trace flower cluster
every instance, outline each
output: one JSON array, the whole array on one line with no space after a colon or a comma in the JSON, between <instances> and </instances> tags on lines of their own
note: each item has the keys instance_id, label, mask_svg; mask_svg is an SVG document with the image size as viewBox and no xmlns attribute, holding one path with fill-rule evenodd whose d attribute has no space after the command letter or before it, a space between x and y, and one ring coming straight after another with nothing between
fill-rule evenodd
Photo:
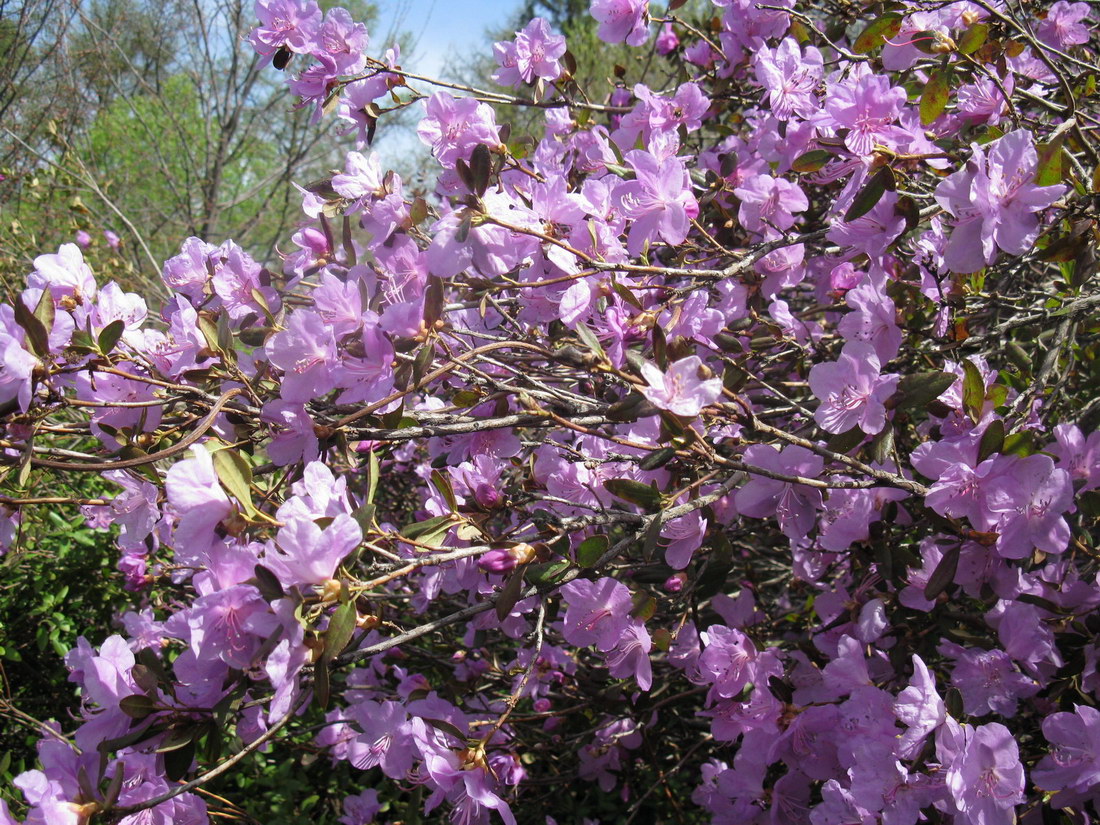
<instances>
[{"instance_id":1,"label":"flower cluster","mask_svg":"<svg viewBox=\"0 0 1100 825\"><path fill-rule=\"evenodd\" d=\"M38 257L13 305L0 306L0 403L5 405L3 460L44 485L50 473L101 472L117 493L85 509L90 527L113 532L127 586L149 598L98 646L84 640L65 657L82 702L69 730L44 729L38 767L15 778L26 805L14 814L0 801L0 823L206 823L226 814L202 788L231 757L220 732L248 754L307 733L318 757L363 774L339 811L343 825L384 821L386 804L400 799L466 824L605 815L574 777L659 822L692 803L715 823L807 825L1090 821L1100 815L1100 581L1096 562L1100 443L1095 427L1098 350L1094 284L1095 80L1073 74L1097 55L1089 4L1059 2L1034 19L979 2L903 3L858 27L788 3L715 0L702 21L637 0L592 0L592 24L602 41L644 47L659 22L653 59L671 68L666 86L620 85L596 102L566 72L566 40L538 17L495 49L498 82L531 98L407 86L396 49L369 58L367 30L338 7L324 14L313 0L258 0L251 46L278 70L309 60L287 83L317 118L334 111L357 136L339 172L302 190L302 225L266 266L235 243L188 238L160 273L171 298L157 313L113 282L100 286L76 243ZM420 107L418 135L436 165L435 194L420 197L367 150L386 95L396 108ZM545 130L520 147L490 102L536 106ZM0 506L0 549L9 552L34 500L7 495ZM531 789L565 786L560 810Z\"/></svg>"}]
</instances>

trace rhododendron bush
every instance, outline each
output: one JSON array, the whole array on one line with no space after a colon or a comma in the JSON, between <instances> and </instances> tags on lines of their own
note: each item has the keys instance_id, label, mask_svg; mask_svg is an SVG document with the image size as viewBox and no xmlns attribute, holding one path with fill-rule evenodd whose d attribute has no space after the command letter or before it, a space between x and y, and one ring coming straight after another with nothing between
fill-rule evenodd
<instances>
[{"instance_id":1,"label":"rhododendron bush","mask_svg":"<svg viewBox=\"0 0 1100 825\"><path fill-rule=\"evenodd\" d=\"M14 779L25 804L0 807L0 821L56 824L258 822L224 778L258 755L295 747L334 765L325 822L691 822L847 825L1086 823L1100 816L1100 556L1100 400L1096 279L1097 43L1089 3L909 2L868 5L722 0L661 8L641 0L592 0L590 14L603 42L630 45L663 79L633 86L634 65L615 68L618 87L604 98L576 85L568 41L537 18L495 49L497 87L486 90L407 75L396 47L372 57L366 30L341 8L324 13L313 0L258 0L250 45L316 116L341 121L347 163L323 181L301 181L302 221L277 260L259 261L231 240L185 239L162 273L173 298L160 308L95 277L75 243L41 254L13 306L0 306L6 490L0 506L0 542L9 547L57 478L102 473L116 494L85 505L89 523L116 536L119 572L140 603L113 628L90 628L66 659L81 705L41 730L40 767ZM434 191L420 196L369 149L392 111L412 107L433 160ZM502 120L518 106L541 111L540 134L514 135Z\"/></svg>"}]
</instances>

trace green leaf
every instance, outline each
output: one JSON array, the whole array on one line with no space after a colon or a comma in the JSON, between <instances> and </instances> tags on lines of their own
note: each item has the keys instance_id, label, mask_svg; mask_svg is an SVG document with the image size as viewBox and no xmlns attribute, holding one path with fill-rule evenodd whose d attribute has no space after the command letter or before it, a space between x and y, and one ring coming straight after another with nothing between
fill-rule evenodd
<instances>
[{"instance_id":1,"label":"green leaf","mask_svg":"<svg viewBox=\"0 0 1100 825\"><path fill-rule=\"evenodd\" d=\"M853 43L852 51L858 54L866 54L883 44L884 40L892 38L900 32L903 24L903 16L893 13L888 13L878 18L867 25Z\"/></svg>"},{"instance_id":2,"label":"green leaf","mask_svg":"<svg viewBox=\"0 0 1100 825\"><path fill-rule=\"evenodd\" d=\"M570 567L570 563L564 559L541 564L532 564L528 566L525 574L526 578L531 584L542 585L553 583L561 579Z\"/></svg>"},{"instance_id":3,"label":"green leaf","mask_svg":"<svg viewBox=\"0 0 1100 825\"><path fill-rule=\"evenodd\" d=\"M213 456L213 463L217 474L223 485L241 504L247 515L251 516L256 513L251 496L252 469L247 460L236 450L218 450Z\"/></svg>"},{"instance_id":4,"label":"green leaf","mask_svg":"<svg viewBox=\"0 0 1100 825\"><path fill-rule=\"evenodd\" d=\"M715 546L713 551L708 555L706 566L699 579L695 591L696 598L701 601L724 591L730 574L734 567L733 548L723 533L716 533L712 540Z\"/></svg>"},{"instance_id":5,"label":"green leaf","mask_svg":"<svg viewBox=\"0 0 1100 825\"><path fill-rule=\"evenodd\" d=\"M909 408L922 409L935 400L954 384L959 379L956 375L944 372L929 372L905 376L899 382L898 389L892 399L895 408L900 410Z\"/></svg>"},{"instance_id":6,"label":"green leaf","mask_svg":"<svg viewBox=\"0 0 1100 825\"><path fill-rule=\"evenodd\" d=\"M171 751L164 755L165 777L171 783L177 782L184 778L190 770L194 761L196 746L194 738L182 747Z\"/></svg>"},{"instance_id":7,"label":"green leaf","mask_svg":"<svg viewBox=\"0 0 1100 825\"><path fill-rule=\"evenodd\" d=\"M604 483L604 488L620 499L633 503L650 511L656 511L661 507L663 498L661 494L656 488L638 481L630 479L619 478L609 480Z\"/></svg>"},{"instance_id":8,"label":"green leaf","mask_svg":"<svg viewBox=\"0 0 1100 825\"><path fill-rule=\"evenodd\" d=\"M647 563L651 561L660 541L663 520L659 514L652 519L645 532L643 539L642 552L643 558Z\"/></svg>"},{"instance_id":9,"label":"green leaf","mask_svg":"<svg viewBox=\"0 0 1100 825\"><path fill-rule=\"evenodd\" d=\"M119 452L119 457L124 460L147 457L149 453L133 444L126 444ZM151 463L145 463L132 468L146 476L149 480L158 485L164 483Z\"/></svg>"},{"instance_id":10,"label":"green leaf","mask_svg":"<svg viewBox=\"0 0 1100 825\"><path fill-rule=\"evenodd\" d=\"M963 379L963 405L970 418L976 423L980 420L985 400L985 386L980 372L973 362L968 359L962 362L964 374Z\"/></svg>"},{"instance_id":11,"label":"green leaf","mask_svg":"<svg viewBox=\"0 0 1100 825\"><path fill-rule=\"evenodd\" d=\"M33 314L42 324L48 335L53 328L55 316L55 307L50 290L44 290L35 309Z\"/></svg>"},{"instance_id":12,"label":"green leaf","mask_svg":"<svg viewBox=\"0 0 1100 825\"><path fill-rule=\"evenodd\" d=\"M865 215L875 207L886 191L894 191L896 187L896 180L892 169L888 166L884 165L866 182L851 204L844 216L844 222L851 222Z\"/></svg>"},{"instance_id":13,"label":"green leaf","mask_svg":"<svg viewBox=\"0 0 1100 825\"><path fill-rule=\"evenodd\" d=\"M610 545L610 539L605 535L596 535L585 539L577 548L576 555L577 563L584 568L593 568L601 556L606 552Z\"/></svg>"},{"instance_id":14,"label":"green leaf","mask_svg":"<svg viewBox=\"0 0 1100 825\"><path fill-rule=\"evenodd\" d=\"M588 326L582 321L577 323L575 330L582 343L602 361L606 360L606 354L598 339Z\"/></svg>"},{"instance_id":15,"label":"green leaf","mask_svg":"<svg viewBox=\"0 0 1100 825\"><path fill-rule=\"evenodd\" d=\"M325 646L321 661L325 664L331 663L347 646L351 640L355 630L358 616L354 601L348 601L338 606L334 612L324 635Z\"/></svg>"},{"instance_id":16,"label":"green leaf","mask_svg":"<svg viewBox=\"0 0 1100 825\"><path fill-rule=\"evenodd\" d=\"M408 525L401 530L401 535L419 543L435 547L440 545L449 530L455 523L451 514L433 517L423 521Z\"/></svg>"},{"instance_id":17,"label":"green leaf","mask_svg":"<svg viewBox=\"0 0 1100 825\"><path fill-rule=\"evenodd\" d=\"M994 419L983 433L979 443L978 462L982 462L992 455L1001 451L1005 442L1005 429L1004 422L1000 419Z\"/></svg>"},{"instance_id":18,"label":"green leaf","mask_svg":"<svg viewBox=\"0 0 1100 825\"><path fill-rule=\"evenodd\" d=\"M1048 186L1060 183L1063 177L1062 162L1064 136L1059 136L1056 140L1049 143L1041 144L1037 147L1039 156L1035 177L1035 185L1040 186Z\"/></svg>"},{"instance_id":19,"label":"green leaf","mask_svg":"<svg viewBox=\"0 0 1100 825\"><path fill-rule=\"evenodd\" d=\"M368 535L374 527L374 521L377 507L373 504L369 503L365 503L355 510L351 515L359 525L364 535Z\"/></svg>"},{"instance_id":20,"label":"green leaf","mask_svg":"<svg viewBox=\"0 0 1100 825\"><path fill-rule=\"evenodd\" d=\"M125 330L125 323L120 319L112 322L102 329L99 334L97 342L100 352L104 354L110 353L121 338Z\"/></svg>"},{"instance_id":21,"label":"green leaf","mask_svg":"<svg viewBox=\"0 0 1100 825\"><path fill-rule=\"evenodd\" d=\"M933 601L952 584L957 570L962 545L954 545L946 551L928 580L923 593L925 600Z\"/></svg>"},{"instance_id":22,"label":"green leaf","mask_svg":"<svg viewBox=\"0 0 1100 825\"><path fill-rule=\"evenodd\" d=\"M794 160L791 167L795 171L801 173L808 173L815 172L821 169L833 158L833 154L827 150L821 149L815 149L807 152L801 155Z\"/></svg>"},{"instance_id":23,"label":"green leaf","mask_svg":"<svg viewBox=\"0 0 1100 825\"><path fill-rule=\"evenodd\" d=\"M376 449L372 449L368 451L368 464L366 468L366 495L365 502L369 504L373 503L377 490L380 477L380 464Z\"/></svg>"},{"instance_id":24,"label":"green leaf","mask_svg":"<svg viewBox=\"0 0 1100 825\"><path fill-rule=\"evenodd\" d=\"M669 446L655 450L649 453L639 461L639 465L640 469L648 471L654 470L664 466L676 456L677 448Z\"/></svg>"},{"instance_id":25,"label":"green leaf","mask_svg":"<svg viewBox=\"0 0 1100 825\"><path fill-rule=\"evenodd\" d=\"M513 570L499 593L495 603L495 611L498 621L503 621L510 614L512 609L518 601L522 593L524 581L524 573L528 565L524 564Z\"/></svg>"},{"instance_id":26,"label":"green leaf","mask_svg":"<svg viewBox=\"0 0 1100 825\"><path fill-rule=\"evenodd\" d=\"M842 453L846 454L863 442L865 435L861 428L857 426L845 432L833 435L827 442L828 449L834 452Z\"/></svg>"},{"instance_id":27,"label":"green leaf","mask_svg":"<svg viewBox=\"0 0 1100 825\"><path fill-rule=\"evenodd\" d=\"M959 53L966 55L970 55L978 51L986 41L990 28L988 24L982 23L974 23L963 33L957 41L957 49Z\"/></svg>"},{"instance_id":28,"label":"green leaf","mask_svg":"<svg viewBox=\"0 0 1100 825\"><path fill-rule=\"evenodd\" d=\"M153 701L150 697L143 694L134 694L125 697L121 700L119 706L121 711L128 716L134 719L142 719L150 715L156 711L155 705Z\"/></svg>"},{"instance_id":29,"label":"green leaf","mask_svg":"<svg viewBox=\"0 0 1100 825\"><path fill-rule=\"evenodd\" d=\"M950 92L951 69L947 67L942 67L933 71L922 93L919 106L920 120L922 125L927 126L936 121L945 111Z\"/></svg>"},{"instance_id":30,"label":"green leaf","mask_svg":"<svg viewBox=\"0 0 1100 825\"><path fill-rule=\"evenodd\" d=\"M423 318L426 329L431 330L435 327L436 322L442 319L444 307L444 285L442 279L435 276L429 276L424 298L424 307Z\"/></svg>"},{"instance_id":31,"label":"green leaf","mask_svg":"<svg viewBox=\"0 0 1100 825\"><path fill-rule=\"evenodd\" d=\"M256 585L262 597L267 601L271 602L284 597L285 593L281 584L275 574L263 565L257 564L254 568L254 575L257 583Z\"/></svg>"},{"instance_id":32,"label":"green leaf","mask_svg":"<svg viewBox=\"0 0 1100 825\"><path fill-rule=\"evenodd\" d=\"M872 461L876 463L886 463L890 457L894 446L894 432L893 427L888 424L871 440L868 450Z\"/></svg>"},{"instance_id":33,"label":"green leaf","mask_svg":"<svg viewBox=\"0 0 1100 825\"><path fill-rule=\"evenodd\" d=\"M36 355L44 358L49 356L49 350L48 331L41 320L28 309L20 297L13 301L14 316L15 320L24 331L31 349ZM44 299L48 297L48 291L43 295Z\"/></svg>"},{"instance_id":34,"label":"green leaf","mask_svg":"<svg viewBox=\"0 0 1100 825\"><path fill-rule=\"evenodd\" d=\"M470 173L473 192L480 198L485 194L490 180L492 163L489 147L480 143L475 146L470 159Z\"/></svg>"}]
</instances>

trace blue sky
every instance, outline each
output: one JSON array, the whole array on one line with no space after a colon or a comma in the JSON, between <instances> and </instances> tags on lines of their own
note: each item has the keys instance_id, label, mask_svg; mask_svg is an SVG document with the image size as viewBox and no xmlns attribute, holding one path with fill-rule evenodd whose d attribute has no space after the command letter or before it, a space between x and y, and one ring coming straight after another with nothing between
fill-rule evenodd
<instances>
[{"instance_id":1,"label":"blue sky","mask_svg":"<svg viewBox=\"0 0 1100 825\"><path fill-rule=\"evenodd\" d=\"M401 63L404 70L430 77L440 77L446 64L458 61L477 52L491 55L491 42L486 33L487 29L497 29L511 19L521 0L376 0L381 15L371 30L371 53L378 54L385 49L394 31L407 33L417 44L410 55L403 54ZM411 131L388 131L388 140L380 140L376 146L385 166L395 164L400 158L425 151Z\"/></svg>"},{"instance_id":2,"label":"blue sky","mask_svg":"<svg viewBox=\"0 0 1100 825\"><path fill-rule=\"evenodd\" d=\"M518 4L517 0L377 0L381 19L375 25L372 38L374 49L380 49L383 44L379 39L394 29L408 31L418 44L410 58L403 59L404 69L431 76L438 74L448 60L478 50L488 50L492 47L485 35L487 29L499 27L510 19Z\"/></svg>"}]
</instances>

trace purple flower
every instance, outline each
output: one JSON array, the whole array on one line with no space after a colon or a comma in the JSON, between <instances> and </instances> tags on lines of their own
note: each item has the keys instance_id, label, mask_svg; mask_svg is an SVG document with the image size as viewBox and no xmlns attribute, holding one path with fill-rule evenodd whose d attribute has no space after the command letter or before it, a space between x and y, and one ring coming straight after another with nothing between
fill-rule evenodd
<instances>
[{"instance_id":1,"label":"purple flower","mask_svg":"<svg viewBox=\"0 0 1100 825\"><path fill-rule=\"evenodd\" d=\"M260 20L260 25L253 29L248 38L257 53L270 59L278 49L284 47L296 53L306 53L315 48L315 39L322 20L322 11L314 0L255 0L254 14Z\"/></svg>"},{"instance_id":2,"label":"purple flower","mask_svg":"<svg viewBox=\"0 0 1100 825\"><path fill-rule=\"evenodd\" d=\"M537 79L552 81L561 76L562 68L560 60L567 48L565 36L552 34L548 21L541 17L535 17L518 33L513 43L497 43L493 47L502 68L493 78L500 85L519 85L519 81L530 85Z\"/></svg>"},{"instance_id":3,"label":"purple flower","mask_svg":"<svg viewBox=\"0 0 1100 825\"><path fill-rule=\"evenodd\" d=\"M707 528L708 523L698 509L685 515L662 524L661 537L670 540L665 552L666 563L674 570L681 570L688 566L694 551L700 547Z\"/></svg>"},{"instance_id":4,"label":"purple flower","mask_svg":"<svg viewBox=\"0 0 1100 825\"><path fill-rule=\"evenodd\" d=\"M625 41L629 46L641 46L648 37L648 0L592 0L590 12L593 18L600 24L597 33L600 39L608 43L620 43Z\"/></svg>"},{"instance_id":5,"label":"purple flower","mask_svg":"<svg viewBox=\"0 0 1100 825\"><path fill-rule=\"evenodd\" d=\"M615 647L606 653L606 660L611 675L616 678L633 678L641 690L648 691L652 684L652 673L649 652L652 645L650 635L640 622L632 622L624 628Z\"/></svg>"},{"instance_id":6,"label":"purple flower","mask_svg":"<svg viewBox=\"0 0 1100 825\"><path fill-rule=\"evenodd\" d=\"M1020 761L1018 746L1011 732L998 722L974 728L963 726L962 747L955 755L946 773L946 784L957 812L976 825L1013 825L1016 821L1015 806L1024 801L1024 770Z\"/></svg>"},{"instance_id":7,"label":"purple flower","mask_svg":"<svg viewBox=\"0 0 1100 825\"><path fill-rule=\"evenodd\" d=\"M699 357L693 355L673 363L666 372L662 372L654 365L648 362L643 363L641 371L649 385L641 390L643 395L657 407L687 418L696 418L704 407L717 401L721 394L721 380L717 378L703 379L700 375L703 365Z\"/></svg>"},{"instance_id":8,"label":"purple flower","mask_svg":"<svg viewBox=\"0 0 1100 825\"><path fill-rule=\"evenodd\" d=\"M1039 231L1039 218L1037 214L1058 200L1067 189L1064 185L1038 186L1032 181L1039 161L1031 133L1021 129L1010 133L982 147L973 144L971 158L966 165L943 180L934 192L937 202L957 220L944 253L945 265L954 272L966 273L978 271L995 260L999 249L1014 255L1022 255L1033 246Z\"/></svg>"},{"instance_id":9,"label":"purple flower","mask_svg":"<svg viewBox=\"0 0 1100 825\"><path fill-rule=\"evenodd\" d=\"M997 552L1004 558L1019 559L1028 557L1035 548L1051 553L1061 553L1067 548L1071 532L1063 516L1073 505L1073 490L1069 475L1064 469L1056 469L1050 456L1038 454L1012 460L1000 475L991 481L986 492L987 507L998 517L997 530L999 534L996 546Z\"/></svg>"},{"instance_id":10,"label":"purple flower","mask_svg":"<svg viewBox=\"0 0 1100 825\"><path fill-rule=\"evenodd\" d=\"M655 42L655 47L658 53L664 56L673 52L680 44L679 38L675 33L671 24L666 22L662 27Z\"/></svg>"},{"instance_id":11,"label":"purple flower","mask_svg":"<svg viewBox=\"0 0 1100 825\"><path fill-rule=\"evenodd\" d=\"M76 243L82 248L86 248L91 245L92 240L91 235L85 230L82 229L77 231L75 238Z\"/></svg>"},{"instance_id":12,"label":"purple flower","mask_svg":"<svg viewBox=\"0 0 1100 825\"><path fill-rule=\"evenodd\" d=\"M560 592L567 606L563 632L566 641L579 647L594 645L603 653L614 649L628 626L637 622L629 615L633 605L630 591L623 584L612 578L605 577L594 581L579 579L565 585Z\"/></svg>"},{"instance_id":13,"label":"purple flower","mask_svg":"<svg viewBox=\"0 0 1100 825\"><path fill-rule=\"evenodd\" d=\"M1056 444L1048 447L1046 451L1058 458L1059 468L1067 471L1075 485L1084 482L1080 489L1081 493L1100 487L1100 431L1093 432L1087 438L1077 426L1072 424L1059 424L1054 429Z\"/></svg>"},{"instance_id":14,"label":"purple flower","mask_svg":"<svg viewBox=\"0 0 1100 825\"><path fill-rule=\"evenodd\" d=\"M430 147L435 158L447 169L453 169L457 158L467 159L476 145L483 144L492 147L500 143L495 117L492 109L488 105L469 98L457 99L445 92L437 92L429 97L426 104L425 115L417 127L417 133L422 143Z\"/></svg>"},{"instance_id":15,"label":"purple flower","mask_svg":"<svg viewBox=\"0 0 1100 825\"><path fill-rule=\"evenodd\" d=\"M168 470L165 485L168 501L180 516L174 535L176 547L187 551L189 557L194 558L200 557L216 542L220 540L215 531L219 524L234 511L234 505L222 489L213 466L212 458L203 445L196 445L191 448L194 457L176 463Z\"/></svg>"},{"instance_id":16,"label":"purple flower","mask_svg":"<svg viewBox=\"0 0 1100 825\"><path fill-rule=\"evenodd\" d=\"M940 648L941 652L953 657L956 663L951 675L951 682L962 694L964 712L969 715L981 716L990 713L997 713L1008 719L1015 715L1019 700L1032 696L1039 691L1039 685L1032 679L1019 672L1014 666L1010 657L1001 649L966 649L945 641Z\"/></svg>"},{"instance_id":17,"label":"purple flower","mask_svg":"<svg viewBox=\"0 0 1100 825\"><path fill-rule=\"evenodd\" d=\"M631 255L640 255L646 241L652 242L659 238L674 247L686 239L689 229L689 220L699 215L698 203L692 194L689 175L681 161L673 156L660 159L643 150L633 150L625 157L635 172L635 179L622 183L616 188L614 196L623 216L632 221L628 237L628 250Z\"/></svg>"},{"instance_id":18,"label":"purple flower","mask_svg":"<svg viewBox=\"0 0 1100 825\"><path fill-rule=\"evenodd\" d=\"M822 78L823 58L816 48L809 46L803 51L793 37L788 36L773 50L763 46L755 53L753 63L757 82L768 91L771 110L777 119L785 121L796 115L809 118L818 108L815 92Z\"/></svg>"},{"instance_id":19,"label":"purple flower","mask_svg":"<svg viewBox=\"0 0 1100 825\"><path fill-rule=\"evenodd\" d=\"M894 711L900 721L909 727L898 743L898 756L903 759L915 758L927 736L944 722L946 713L943 701L936 690L934 677L920 657L913 654L914 673L909 686L900 692L894 704Z\"/></svg>"},{"instance_id":20,"label":"purple flower","mask_svg":"<svg viewBox=\"0 0 1100 825\"><path fill-rule=\"evenodd\" d=\"M261 267L249 254L232 241L226 241L209 255L213 268L212 283L214 291L222 300L230 319L239 320L250 314L262 315L263 310L255 295L262 295L272 313L278 309L276 292L268 286L263 286L260 281Z\"/></svg>"},{"instance_id":21,"label":"purple flower","mask_svg":"<svg viewBox=\"0 0 1100 825\"><path fill-rule=\"evenodd\" d=\"M286 330L271 337L264 348L271 363L283 370L284 374L280 395L285 402L304 403L324 395L335 387L334 371L338 362L335 339L331 325L326 324L316 312L300 309L290 315Z\"/></svg>"},{"instance_id":22,"label":"purple flower","mask_svg":"<svg viewBox=\"0 0 1100 825\"><path fill-rule=\"evenodd\" d=\"M884 142L890 134L889 128L897 118L906 100L906 93L903 88L891 85L890 79L884 75L865 72L856 77L852 77L831 87L825 101L825 110L837 126L849 130L844 140L845 146L856 155L865 156L870 155L876 144Z\"/></svg>"},{"instance_id":23,"label":"purple flower","mask_svg":"<svg viewBox=\"0 0 1100 825\"><path fill-rule=\"evenodd\" d=\"M741 201L738 216L740 222L747 230L760 233L769 238L776 237L793 226L795 222L794 213L805 211L809 206L809 200L798 185L781 178L774 178L767 174L759 174L749 178L733 192Z\"/></svg>"},{"instance_id":24,"label":"purple flower","mask_svg":"<svg viewBox=\"0 0 1100 825\"><path fill-rule=\"evenodd\" d=\"M108 228L107 230L104 230L104 237L109 247L116 250L120 247L121 239L117 234Z\"/></svg>"},{"instance_id":25,"label":"purple flower","mask_svg":"<svg viewBox=\"0 0 1100 825\"><path fill-rule=\"evenodd\" d=\"M795 541L805 538L813 527L817 511L823 505L819 489L754 474L735 496L735 503L740 514L755 518L766 518L775 515L784 534ZM816 478L824 469L823 459L804 447L790 444L780 452L770 445L753 445L744 452L744 462L748 465L786 475L794 475L806 478Z\"/></svg>"},{"instance_id":26,"label":"purple flower","mask_svg":"<svg viewBox=\"0 0 1100 825\"><path fill-rule=\"evenodd\" d=\"M881 431L885 425L885 401L895 392L900 376L895 375L879 376L879 357L870 345L857 341L845 344L838 361L814 365L809 372L809 386L821 403L815 412L815 420L825 431L836 434L843 433L857 426L871 436Z\"/></svg>"},{"instance_id":27,"label":"purple flower","mask_svg":"<svg viewBox=\"0 0 1100 825\"><path fill-rule=\"evenodd\" d=\"M1092 707L1078 705L1073 713L1063 712L1055 713L1045 718L1042 723L1043 734L1053 747L1050 754L1044 757L1032 772L1032 779L1038 787L1050 791L1066 790L1095 797L1096 790L1100 785L1100 711ZM1063 807L1056 802L1054 807Z\"/></svg>"},{"instance_id":28,"label":"purple flower","mask_svg":"<svg viewBox=\"0 0 1100 825\"><path fill-rule=\"evenodd\" d=\"M25 336L14 322L0 326L0 403L5 403L17 398L21 412L26 412L30 405L32 390L32 377L34 369L39 363L38 359L24 347L23 340ZM9 333L5 328L18 330L18 337ZM1 322L4 315L0 315Z\"/></svg>"},{"instance_id":29,"label":"purple flower","mask_svg":"<svg viewBox=\"0 0 1100 825\"><path fill-rule=\"evenodd\" d=\"M1083 22L1089 18L1091 11L1090 4L1083 2L1072 3L1065 0L1059 0L1048 9L1045 19L1037 26L1036 35L1045 42L1060 49L1066 49L1073 46L1088 43L1090 36L1089 27Z\"/></svg>"},{"instance_id":30,"label":"purple flower","mask_svg":"<svg viewBox=\"0 0 1100 825\"><path fill-rule=\"evenodd\" d=\"M312 520L301 518L295 513L288 519L284 507L277 512L284 525L278 532L275 543L269 547L263 562L279 579L284 586L320 584L333 577L340 562L362 542L362 532L358 524L348 515L340 513L332 517L332 521L323 529Z\"/></svg>"},{"instance_id":31,"label":"purple flower","mask_svg":"<svg viewBox=\"0 0 1100 825\"><path fill-rule=\"evenodd\" d=\"M330 59L340 74L353 74L362 70L366 62L365 52L370 42L365 24L355 22L347 10L338 7L330 9L319 31L316 44L320 47L320 54Z\"/></svg>"},{"instance_id":32,"label":"purple flower","mask_svg":"<svg viewBox=\"0 0 1100 825\"><path fill-rule=\"evenodd\" d=\"M715 624L699 635L705 647L698 660L698 668L701 678L711 685L707 700L712 702L719 698L731 698L737 696L754 677L754 664L757 657L757 650L752 640L740 631L720 624Z\"/></svg>"},{"instance_id":33,"label":"purple flower","mask_svg":"<svg viewBox=\"0 0 1100 825\"><path fill-rule=\"evenodd\" d=\"M887 296L881 285L868 278L854 288L849 290L845 296L845 301L852 310L843 317L836 328L847 342L859 341L871 344L881 364L889 361L896 357L903 339L903 334L896 321L896 309L893 300Z\"/></svg>"}]
</instances>

